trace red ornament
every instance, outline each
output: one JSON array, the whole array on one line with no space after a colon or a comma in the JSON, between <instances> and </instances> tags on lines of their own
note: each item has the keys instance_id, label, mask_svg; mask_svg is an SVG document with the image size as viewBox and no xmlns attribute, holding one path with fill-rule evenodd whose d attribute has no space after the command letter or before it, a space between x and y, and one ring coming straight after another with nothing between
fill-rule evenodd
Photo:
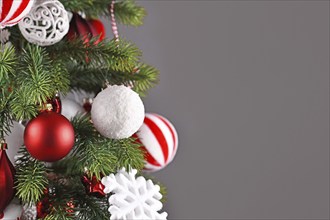
<instances>
[{"instance_id":1,"label":"red ornament","mask_svg":"<svg viewBox=\"0 0 330 220\"><path fill-rule=\"evenodd\" d=\"M49 162L53 162L61 159L67 155L73 147L75 139L74 130L69 120L60 114L52 112L45 112L40 114L35 118L30 121L27 125L24 134L24 142L27 149L31 156L39 160Z\"/></svg>"},{"instance_id":2,"label":"red ornament","mask_svg":"<svg viewBox=\"0 0 330 220\"><path fill-rule=\"evenodd\" d=\"M73 15L72 19L70 23L70 28L67 36L69 40L72 40L78 37L82 38L84 41L84 43L88 43L93 37L99 37L99 39L94 43L97 44L102 41L105 37L105 29L103 24L100 20L96 19L85 19L78 14L77 13L73 13Z\"/></svg>"},{"instance_id":3,"label":"red ornament","mask_svg":"<svg viewBox=\"0 0 330 220\"><path fill-rule=\"evenodd\" d=\"M37 219L43 219L49 215L54 209L54 206L52 202L53 198L57 195L53 194L50 194L48 189L45 189L43 198L36 204L37 214ZM74 199L72 199L67 202L66 203L66 207L64 207L69 216L71 216L74 214L74 210L75 206L73 200Z\"/></svg>"},{"instance_id":4,"label":"red ornament","mask_svg":"<svg viewBox=\"0 0 330 220\"><path fill-rule=\"evenodd\" d=\"M14 195L14 180L15 170L8 157L6 152L7 144L3 142L0 142L0 214L1 212L2 214L6 207L11 201Z\"/></svg>"},{"instance_id":5,"label":"red ornament","mask_svg":"<svg viewBox=\"0 0 330 220\"><path fill-rule=\"evenodd\" d=\"M96 176L93 176L91 180L87 175L84 175L81 179L82 182L85 187L86 191L87 194L98 197L100 198L105 196L106 195L103 190L104 190L105 186L101 183L101 181L96 179Z\"/></svg>"},{"instance_id":6,"label":"red ornament","mask_svg":"<svg viewBox=\"0 0 330 220\"><path fill-rule=\"evenodd\" d=\"M83 101L83 108L84 108L86 112L90 113L91 111L93 100L92 98L84 98Z\"/></svg>"},{"instance_id":7,"label":"red ornament","mask_svg":"<svg viewBox=\"0 0 330 220\"><path fill-rule=\"evenodd\" d=\"M45 112L51 112L51 111L59 114L61 113L62 107L60 98L58 94L57 93L53 99L48 99L47 102L42 105L42 110L41 108L40 113Z\"/></svg>"},{"instance_id":8,"label":"red ornament","mask_svg":"<svg viewBox=\"0 0 330 220\"><path fill-rule=\"evenodd\" d=\"M51 212L53 208L53 205L51 204L48 196L45 196L43 199L36 204L37 214L37 219L42 219L46 217Z\"/></svg>"}]
</instances>

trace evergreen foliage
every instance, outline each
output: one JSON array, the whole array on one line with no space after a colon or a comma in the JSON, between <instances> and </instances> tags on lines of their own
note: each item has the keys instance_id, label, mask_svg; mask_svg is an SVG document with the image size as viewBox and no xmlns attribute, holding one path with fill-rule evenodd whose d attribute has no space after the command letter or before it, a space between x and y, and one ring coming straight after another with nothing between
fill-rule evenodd
<instances>
[{"instance_id":1,"label":"evergreen foliage","mask_svg":"<svg viewBox=\"0 0 330 220\"><path fill-rule=\"evenodd\" d=\"M158 82L158 70L151 66L141 61L141 51L133 44L122 39L118 42L111 40L105 40L100 43L95 43L96 39L92 39L87 45L82 39L70 40L64 39L55 45L47 47L41 47L28 43L22 36L16 26L9 28L11 33L10 41L13 46L0 46L0 141L8 133L13 120L20 121L27 121L37 116L40 107L58 92L65 94L72 89L80 89L91 92L97 93L104 87L105 83L129 85L142 96ZM32 158L23 145L16 167L16 194L23 203L35 204L47 195L53 205L46 219L50 220L89 219L109 219L107 197L97 198L86 194L85 189L81 182L81 176L88 175L91 179L94 175L99 180L104 176L114 172L123 167L127 169L134 168L140 170L144 167L144 152L133 138L114 140L103 137L95 130L90 120L90 115L81 115L75 117L72 121L75 131L76 142L70 154L64 159L55 163L51 166ZM106 16L109 20L109 10L110 0L60 0L68 11L85 13L87 17L97 17ZM117 21L125 25L137 26L142 25L146 13L144 9L131 0L119 1L115 4L115 14ZM73 203L75 207L69 207L67 203ZM48 194L44 194L46 189L51 189ZM161 186L162 192L165 192L165 187Z\"/></svg>"}]
</instances>

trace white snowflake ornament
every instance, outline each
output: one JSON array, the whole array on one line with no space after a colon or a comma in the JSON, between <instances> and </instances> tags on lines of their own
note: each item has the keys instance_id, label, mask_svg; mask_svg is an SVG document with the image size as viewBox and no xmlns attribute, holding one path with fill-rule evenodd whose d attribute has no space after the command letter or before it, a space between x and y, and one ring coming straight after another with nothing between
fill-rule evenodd
<instances>
[{"instance_id":1,"label":"white snowflake ornament","mask_svg":"<svg viewBox=\"0 0 330 220\"><path fill-rule=\"evenodd\" d=\"M167 213L165 212L159 213L163 206L160 200L162 196L159 191L160 191L160 187L154 184L151 180L147 180L141 176L136 178L137 170L133 169L129 172L126 172L124 168L116 174L112 174L102 179L102 183L105 187L104 192L107 193L114 193L110 196L109 201L110 207L108 209L111 215L110 220L145 220L149 219L156 220L162 220L167 219Z\"/></svg>"}]
</instances>

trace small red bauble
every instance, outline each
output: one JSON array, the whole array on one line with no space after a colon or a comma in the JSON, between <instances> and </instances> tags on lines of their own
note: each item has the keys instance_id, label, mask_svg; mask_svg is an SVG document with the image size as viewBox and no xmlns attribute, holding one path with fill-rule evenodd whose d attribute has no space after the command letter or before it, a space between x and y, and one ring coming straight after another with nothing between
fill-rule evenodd
<instances>
[{"instance_id":1,"label":"small red bauble","mask_svg":"<svg viewBox=\"0 0 330 220\"><path fill-rule=\"evenodd\" d=\"M105 29L103 24L100 20L96 19L85 19L77 13L73 13L73 16L70 23L70 28L67 36L69 40L72 40L78 37L78 38L82 38L84 41L84 43L89 43L90 39L93 37L100 37L95 41L95 45L102 41L105 37Z\"/></svg>"},{"instance_id":2,"label":"small red bauble","mask_svg":"<svg viewBox=\"0 0 330 220\"><path fill-rule=\"evenodd\" d=\"M49 162L53 162L61 159L67 155L73 147L75 139L74 130L69 120L68 120L63 116L54 112L45 112L40 114L35 118L30 121L27 125L24 134L24 142L27 149L31 156L39 160Z\"/></svg>"},{"instance_id":3,"label":"small red bauble","mask_svg":"<svg viewBox=\"0 0 330 220\"><path fill-rule=\"evenodd\" d=\"M46 100L48 101L42 105L42 107L39 112L41 113L46 112L51 112L51 111L59 114L61 113L62 107L61 100L58 94L56 94L54 98Z\"/></svg>"},{"instance_id":4,"label":"small red bauble","mask_svg":"<svg viewBox=\"0 0 330 220\"><path fill-rule=\"evenodd\" d=\"M84 175L81 179L82 182L85 187L86 191L87 194L101 198L105 196L104 190L105 186L101 183L101 181L96 179L96 176L93 176L91 180L87 175Z\"/></svg>"}]
</instances>

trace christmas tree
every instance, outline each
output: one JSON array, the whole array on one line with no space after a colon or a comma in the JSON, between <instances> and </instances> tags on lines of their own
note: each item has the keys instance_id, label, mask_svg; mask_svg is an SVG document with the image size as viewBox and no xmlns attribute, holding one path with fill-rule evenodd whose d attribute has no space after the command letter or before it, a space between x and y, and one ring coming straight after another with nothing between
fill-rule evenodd
<instances>
[{"instance_id":1,"label":"christmas tree","mask_svg":"<svg viewBox=\"0 0 330 220\"><path fill-rule=\"evenodd\" d=\"M165 195L165 188L145 174L142 170L153 171L161 169L174 159L178 143L175 128L168 120L157 114L146 114L141 98L157 83L159 73L157 69L141 61L142 52L133 44L119 37L117 29L117 22L126 25L141 26L147 11L133 1L87 0L0 0L0 179L0 219L146 219L166 219L167 214L161 211ZM106 39L104 26L100 17L110 19L114 37L110 40ZM20 201L14 207L13 197Z\"/></svg>"}]
</instances>

